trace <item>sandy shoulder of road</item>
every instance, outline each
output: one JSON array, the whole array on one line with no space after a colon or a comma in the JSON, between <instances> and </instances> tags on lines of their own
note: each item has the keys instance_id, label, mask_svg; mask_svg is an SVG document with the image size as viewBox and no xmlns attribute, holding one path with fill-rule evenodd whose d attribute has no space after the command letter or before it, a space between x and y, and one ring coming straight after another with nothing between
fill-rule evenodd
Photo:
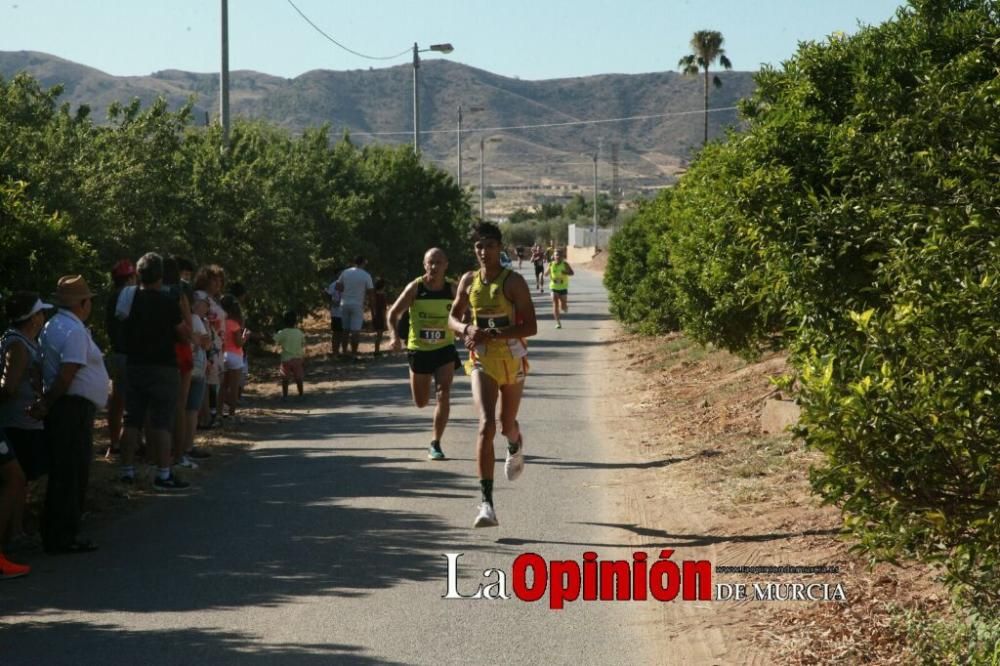
<instances>
[{"instance_id":1,"label":"sandy shoulder of road","mask_svg":"<svg viewBox=\"0 0 1000 666\"><path fill-rule=\"evenodd\" d=\"M674 549L673 561L708 559L716 565L834 566L839 573L807 575L715 574L712 583L792 582L842 584L847 601L736 601L647 603L638 629L655 663L730 664L906 663L910 655L902 629L894 620L902 609L941 610L946 596L926 567L911 565L905 568L880 565L871 570L839 536L840 516L836 508L820 506L808 489L808 467L820 459L786 434L762 434L759 417L765 398L774 393L769 377L789 371L784 355L769 355L751 364L723 351L703 347L678 334L650 338L628 335L615 324L604 331L592 404L611 458L622 463L620 478L608 489L612 514L629 533L636 548L648 551L651 561L664 548Z\"/></svg>"}]
</instances>

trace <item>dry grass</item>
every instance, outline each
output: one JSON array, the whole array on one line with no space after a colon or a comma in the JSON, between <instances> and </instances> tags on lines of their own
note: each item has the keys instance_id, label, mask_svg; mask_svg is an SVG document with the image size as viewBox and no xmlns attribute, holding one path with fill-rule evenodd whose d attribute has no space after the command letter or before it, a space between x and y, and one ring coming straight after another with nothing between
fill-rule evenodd
<instances>
[{"instance_id":1,"label":"dry grass","mask_svg":"<svg viewBox=\"0 0 1000 666\"><path fill-rule=\"evenodd\" d=\"M942 610L944 593L928 567L913 564L903 568L883 564L873 567L849 550L849 543L839 536L840 516L834 508L821 506L808 487L808 470L820 457L787 435L764 435L758 421L764 401L775 392L770 378L789 371L784 355L770 354L751 364L726 352L696 344L680 334L651 338L623 335L614 341L617 349L624 350L631 379L637 389L627 410L641 444L640 455L654 459L668 457L684 461L647 482L662 484L642 491L654 497L670 490L687 498L686 512L699 513L713 534L770 536L755 554L735 546L723 551L731 564L743 563L743 557L766 557L758 563L839 566L840 572L829 580L845 584L849 603L746 604L737 610L728 605L719 621L722 632L738 627L753 646L746 654L766 654L775 664L894 664L917 663L898 620L902 609ZM648 509L651 523L658 517Z\"/></svg>"}]
</instances>

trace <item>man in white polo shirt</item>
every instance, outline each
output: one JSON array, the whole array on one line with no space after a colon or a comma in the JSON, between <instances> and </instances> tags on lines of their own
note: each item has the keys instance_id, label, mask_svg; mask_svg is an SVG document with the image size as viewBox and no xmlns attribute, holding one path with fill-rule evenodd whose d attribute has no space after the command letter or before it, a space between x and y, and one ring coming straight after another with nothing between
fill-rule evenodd
<instances>
[{"instance_id":1,"label":"man in white polo shirt","mask_svg":"<svg viewBox=\"0 0 1000 666\"><path fill-rule=\"evenodd\" d=\"M342 272L336 283L340 287L341 297L341 314L343 329L350 337L351 350L352 354L357 355L361 331L364 319L364 308L367 302L371 310L374 288L371 276L364 268L366 261L363 256L357 256L354 261L355 265Z\"/></svg>"},{"instance_id":2,"label":"man in white polo shirt","mask_svg":"<svg viewBox=\"0 0 1000 666\"><path fill-rule=\"evenodd\" d=\"M108 398L109 380L102 354L84 324L91 314L94 296L83 277L77 275L60 278L55 296L59 310L46 324L40 336L44 393L31 408L30 413L36 418L44 418L46 439L50 453L50 467L41 534L46 552L54 554L90 552L97 548L92 542L79 539L78 533L93 452L93 425L96 410L105 406Z\"/></svg>"}]
</instances>

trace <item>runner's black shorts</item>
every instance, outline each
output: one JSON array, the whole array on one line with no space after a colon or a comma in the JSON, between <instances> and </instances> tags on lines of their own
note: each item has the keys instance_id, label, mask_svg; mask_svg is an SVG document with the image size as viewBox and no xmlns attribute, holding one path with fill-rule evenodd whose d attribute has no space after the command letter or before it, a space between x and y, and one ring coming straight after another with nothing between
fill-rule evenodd
<instances>
[{"instance_id":1,"label":"runner's black shorts","mask_svg":"<svg viewBox=\"0 0 1000 666\"><path fill-rule=\"evenodd\" d=\"M564 296L568 294L568 288L566 289L551 289L551 293L554 295L560 296Z\"/></svg>"},{"instance_id":2,"label":"runner's black shorts","mask_svg":"<svg viewBox=\"0 0 1000 666\"><path fill-rule=\"evenodd\" d=\"M414 374L433 374L441 367L450 363L454 364L455 369L461 368L461 364L459 358L457 348L452 344L433 351L408 350L409 367Z\"/></svg>"},{"instance_id":3,"label":"runner's black shorts","mask_svg":"<svg viewBox=\"0 0 1000 666\"><path fill-rule=\"evenodd\" d=\"M534 263L535 275L537 276L543 274L544 270L544 264L540 263Z\"/></svg>"}]
</instances>

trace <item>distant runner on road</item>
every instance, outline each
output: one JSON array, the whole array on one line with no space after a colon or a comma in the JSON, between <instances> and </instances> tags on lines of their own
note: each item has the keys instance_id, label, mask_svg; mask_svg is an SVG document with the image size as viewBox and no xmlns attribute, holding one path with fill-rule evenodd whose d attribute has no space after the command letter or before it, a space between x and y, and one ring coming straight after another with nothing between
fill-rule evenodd
<instances>
[{"instance_id":1,"label":"distant runner on road","mask_svg":"<svg viewBox=\"0 0 1000 666\"><path fill-rule=\"evenodd\" d=\"M536 287L539 293L543 293L543 276L545 260L545 255L540 246L536 244L532 249L532 253L530 259L533 265L534 269L536 283Z\"/></svg>"},{"instance_id":2,"label":"distant runner on road","mask_svg":"<svg viewBox=\"0 0 1000 666\"><path fill-rule=\"evenodd\" d=\"M456 368L460 365L453 332L450 328L448 319L456 291L455 284L445 279L448 263L445 253L440 248L432 248L425 253L423 262L425 270L424 275L410 282L392 306L388 314L391 349L396 350L403 348L398 326L402 314L408 311L409 324L406 345L409 359L411 392L416 406L421 409L428 404L432 377L435 384L436 403L433 421L433 435L428 454L429 460L445 460L445 455L441 448L441 440L450 415L450 392Z\"/></svg>"},{"instance_id":3,"label":"distant runner on road","mask_svg":"<svg viewBox=\"0 0 1000 666\"><path fill-rule=\"evenodd\" d=\"M457 297L452 307L449 325L452 331L463 335L469 354L466 371L471 376L473 397L479 414L479 430L477 440L477 463L482 495L474 527L498 526L493 500L493 489L495 458L493 443L496 432L497 409L499 397L501 431L508 441L505 475L508 480L515 480L524 469L523 438L517 418L528 366L525 339L537 333L536 317L528 284L521 275L500 265L501 233L496 225L484 222L474 226L472 237L480 268L463 276L459 284ZM472 322L467 324L462 319L471 311Z\"/></svg>"},{"instance_id":4,"label":"distant runner on road","mask_svg":"<svg viewBox=\"0 0 1000 666\"><path fill-rule=\"evenodd\" d=\"M564 312L568 312L568 298L569 276L573 276L574 272L571 266L563 260L562 252L557 248L553 253L552 260L545 270L545 274L550 275L550 289L552 298L553 312L556 323L556 328L561 328L560 309Z\"/></svg>"}]
</instances>

